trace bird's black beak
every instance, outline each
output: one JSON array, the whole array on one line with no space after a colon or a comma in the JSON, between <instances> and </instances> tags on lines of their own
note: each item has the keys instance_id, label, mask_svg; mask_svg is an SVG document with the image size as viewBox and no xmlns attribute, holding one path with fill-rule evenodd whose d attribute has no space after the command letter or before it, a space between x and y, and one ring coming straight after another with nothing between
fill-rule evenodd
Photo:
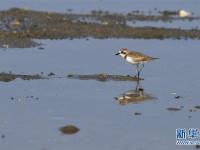
<instances>
[{"instance_id":1,"label":"bird's black beak","mask_svg":"<svg viewBox=\"0 0 200 150\"><path fill-rule=\"evenodd\" d=\"M117 53L114 55L119 55L121 53Z\"/></svg>"}]
</instances>

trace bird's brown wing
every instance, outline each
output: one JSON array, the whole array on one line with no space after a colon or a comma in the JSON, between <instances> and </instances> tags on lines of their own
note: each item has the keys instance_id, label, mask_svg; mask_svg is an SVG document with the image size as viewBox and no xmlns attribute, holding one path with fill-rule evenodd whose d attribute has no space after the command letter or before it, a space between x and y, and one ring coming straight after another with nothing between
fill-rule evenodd
<instances>
[{"instance_id":1,"label":"bird's brown wing","mask_svg":"<svg viewBox=\"0 0 200 150\"><path fill-rule=\"evenodd\" d=\"M148 56L142 53L134 51L129 51L128 56L129 54L132 58L133 56L134 61L137 62L148 61L153 60L158 58L154 58L150 56Z\"/></svg>"}]
</instances>

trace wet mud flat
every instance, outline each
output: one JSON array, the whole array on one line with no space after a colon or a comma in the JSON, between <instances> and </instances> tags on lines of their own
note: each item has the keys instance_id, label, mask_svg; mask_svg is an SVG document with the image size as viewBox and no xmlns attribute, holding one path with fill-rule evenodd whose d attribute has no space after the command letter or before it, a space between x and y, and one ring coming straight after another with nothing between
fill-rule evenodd
<instances>
[{"instance_id":1,"label":"wet mud flat","mask_svg":"<svg viewBox=\"0 0 200 150\"><path fill-rule=\"evenodd\" d=\"M98 13L94 11L87 15L66 13L65 14L57 13L28 10L16 8L14 8L4 11L0 11L0 48L27 47L33 47L41 44L34 42L33 38L34 39L62 39L85 38L90 37L102 39L103 38L117 38L158 39L164 39L168 38L179 39L188 39L186 38L199 39L200 37L200 31L198 28L190 29L171 28L157 27L133 27L127 25L127 21L132 21L130 20L139 21L137 20L152 21L175 20L181 18L174 17L170 15L165 15L170 13L162 13L158 16L142 14L143 13L135 13L133 12L125 15L106 12L98 12ZM187 19L200 19L198 18L194 18L184 18Z\"/></svg>"},{"instance_id":2,"label":"wet mud flat","mask_svg":"<svg viewBox=\"0 0 200 150\"><path fill-rule=\"evenodd\" d=\"M103 82L112 80L115 81L135 81L144 80L141 78L138 79L136 76L122 75L110 75L106 73L94 74L83 75L79 74L69 74L66 76L56 76L56 74L51 72L46 76L45 76L38 74L26 75L28 74L15 74L11 72L7 73L2 72L1 74L0 72L0 81L7 82L13 81L14 80L18 78L22 79L23 80L29 80L46 79L64 78L72 79L87 80L94 80Z\"/></svg>"},{"instance_id":3,"label":"wet mud flat","mask_svg":"<svg viewBox=\"0 0 200 150\"><path fill-rule=\"evenodd\" d=\"M21 48L36 47L41 45L41 44L34 41L30 38L21 38L21 37L19 38L9 34L10 33L5 33L1 34L0 32L0 48Z\"/></svg>"},{"instance_id":4,"label":"wet mud flat","mask_svg":"<svg viewBox=\"0 0 200 150\"><path fill-rule=\"evenodd\" d=\"M22 79L23 80L31 80L40 79L44 79L44 77L43 77L38 74L34 75L30 75L18 74L14 74L10 72L11 73L0 73L0 81L7 82L9 82L14 80L18 78Z\"/></svg>"},{"instance_id":5,"label":"wet mud flat","mask_svg":"<svg viewBox=\"0 0 200 150\"><path fill-rule=\"evenodd\" d=\"M141 78L138 79L136 76L132 76L128 75L127 76L121 75L110 75L106 73L101 73L99 74L90 74L86 75L76 74L68 74L67 78L68 77L70 79L88 80L94 80L103 82L112 80L113 81L135 81L144 80Z\"/></svg>"}]
</instances>

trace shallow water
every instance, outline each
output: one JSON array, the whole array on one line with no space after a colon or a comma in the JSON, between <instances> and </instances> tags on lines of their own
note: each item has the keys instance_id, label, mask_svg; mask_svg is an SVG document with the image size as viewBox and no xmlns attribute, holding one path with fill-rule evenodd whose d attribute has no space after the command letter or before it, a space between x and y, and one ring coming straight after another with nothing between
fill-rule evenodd
<instances>
[{"instance_id":1,"label":"shallow water","mask_svg":"<svg viewBox=\"0 0 200 150\"><path fill-rule=\"evenodd\" d=\"M140 87L144 88L144 92L148 93L157 98L157 99L142 102L137 104L131 103L124 106L119 105L115 98L127 91L134 90L136 85L134 82L120 82L113 81L105 82L101 82L90 80L76 80L64 78L60 79L40 80L36 80L28 81L18 80L8 83L1 82L0 89L1 93L0 112L0 133L5 135L5 139L0 139L0 144L2 148L6 150L18 148L23 150L28 149L58 149L62 150L66 149L192 149L195 147L189 146L175 146L175 129L182 127L186 128L193 127L198 127L199 121L199 111L193 112L188 111L196 105L200 105L199 100L199 90L200 86L199 71L195 65L199 63L198 57L199 53L199 40L134 40L118 39L99 40L92 39L88 40L64 40L56 41L45 40L41 41L44 45L45 50L38 50L37 48L23 49L8 49L0 51L0 67L2 71L7 71L11 70L14 72L37 73L44 72L45 75L52 71L59 76L65 76L69 73L91 74L105 72L105 73L114 74L130 75L135 74L135 66L129 65L121 58L114 55L119 48L125 47L137 50L156 57L161 58L146 65L141 75L145 79L140 83ZM81 130L74 135L61 135L59 128L69 124L75 125ZM165 109L169 107L175 107L179 108L183 106L182 110L174 113ZM178 95L184 97L177 100L174 97ZM134 115L135 112L143 113L138 116ZM27 96L35 96L32 98L27 98ZM170 93L178 93L175 95ZM10 97L14 97L13 101ZM191 114L191 118L187 117Z\"/></svg>"},{"instance_id":2,"label":"shallow water","mask_svg":"<svg viewBox=\"0 0 200 150\"><path fill-rule=\"evenodd\" d=\"M82 149L92 150L95 149L114 150L128 149L126 150L152 149L195 149L195 146L175 146L175 132L176 128L199 128L199 110L192 108L199 104L200 70L198 69L200 50L199 40L143 40L121 39L112 39L98 40L89 38L89 40L82 39L74 40L35 40L43 43L44 51L37 48L21 49L0 49L0 67L2 72L8 72L32 74L43 72L46 76L49 72L53 72L57 75L64 78L54 78L47 80L38 80L24 81L19 79L8 83L0 82L0 94L1 98L0 105L0 149L9 150L13 149L28 150L62 150L69 149L73 150ZM175 0L170 0L166 1L160 0L125 1L119 0L117 4L114 0L104 1L94 1L88 0L83 2L71 0L60 0L59 2L54 0L10 0L1 3L0 9L5 9L13 7L24 7L39 10L44 10L62 12L66 12L69 8L76 12L86 13L94 9L98 9L120 12L128 12L136 9L141 10L152 10L157 7L160 10L164 9L175 10L182 8L190 10L199 16L199 1L193 0L189 1ZM127 63L121 58L114 55L119 49L124 47L133 49L155 57L161 58L146 65L140 76L145 79L140 82L139 87L143 88L145 93L155 97L155 99L142 101L139 103L131 103L121 106L115 98L124 94L128 91L134 91L136 87L136 82L109 81L107 82L100 82L92 80L81 80L69 79L65 76L70 73L87 74L93 74L105 72L109 74L134 75L136 72L136 67ZM59 131L60 127L71 124L76 126L81 130L73 135L64 135ZM167 111L169 107L181 108L181 111ZM174 96L180 96L184 98L175 99ZM190 113L190 109L197 111ZM134 115L134 113L141 113L141 115Z\"/></svg>"},{"instance_id":3,"label":"shallow water","mask_svg":"<svg viewBox=\"0 0 200 150\"><path fill-rule=\"evenodd\" d=\"M165 22L161 21L156 21L158 22L152 21L135 21L137 22L131 21L133 22L129 21L127 23L127 25L134 27L138 27L138 26L142 27L147 26L159 27L172 28L189 29L199 29L200 27L200 19L191 21L187 20L174 20L170 22L168 21Z\"/></svg>"}]
</instances>

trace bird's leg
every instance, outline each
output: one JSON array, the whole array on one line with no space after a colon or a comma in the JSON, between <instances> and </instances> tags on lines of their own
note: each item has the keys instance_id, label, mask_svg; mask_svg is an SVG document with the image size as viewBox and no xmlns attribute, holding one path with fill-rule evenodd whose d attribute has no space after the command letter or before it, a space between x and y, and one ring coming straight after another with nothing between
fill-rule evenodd
<instances>
[{"instance_id":1,"label":"bird's leg","mask_svg":"<svg viewBox=\"0 0 200 150\"><path fill-rule=\"evenodd\" d=\"M138 78L135 90L137 91L139 86L139 80Z\"/></svg>"},{"instance_id":2,"label":"bird's leg","mask_svg":"<svg viewBox=\"0 0 200 150\"><path fill-rule=\"evenodd\" d=\"M142 63L142 66L139 71L141 71L144 67L144 63Z\"/></svg>"},{"instance_id":3,"label":"bird's leg","mask_svg":"<svg viewBox=\"0 0 200 150\"><path fill-rule=\"evenodd\" d=\"M139 73L140 75L139 70L139 64L135 64L137 65L137 75L139 79Z\"/></svg>"},{"instance_id":4,"label":"bird's leg","mask_svg":"<svg viewBox=\"0 0 200 150\"><path fill-rule=\"evenodd\" d=\"M138 73L138 79L139 81L140 72L139 70Z\"/></svg>"},{"instance_id":5,"label":"bird's leg","mask_svg":"<svg viewBox=\"0 0 200 150\"><path fill-rule=\"evenodd\" d=\"M144 67L144 63L143 62L141 67L138 71L138 77L139 79L140 72L140 70L141 72Z\"/></svg>"}]
</instances>

